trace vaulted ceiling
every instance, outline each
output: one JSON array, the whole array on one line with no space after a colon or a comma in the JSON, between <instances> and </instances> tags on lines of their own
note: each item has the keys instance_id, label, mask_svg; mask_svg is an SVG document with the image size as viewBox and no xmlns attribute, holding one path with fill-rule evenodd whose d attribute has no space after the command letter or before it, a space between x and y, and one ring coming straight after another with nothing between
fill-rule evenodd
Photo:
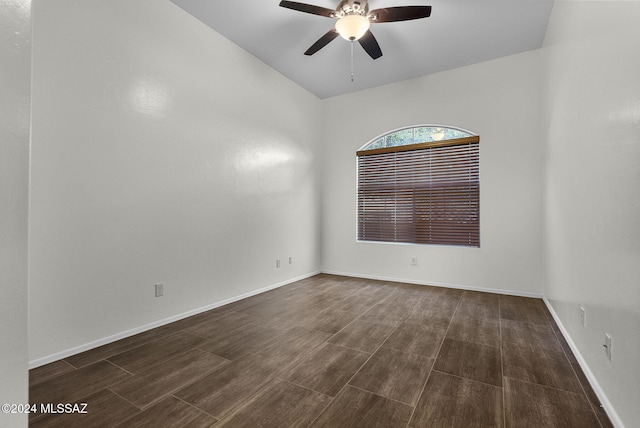
<instances>
[{"instance_id":1,"label":"vaulted ceiling","mask_svg":"<svg viewBox=\"0 0 640 428\"><path fill-rule=\"evenodd\" d=\"M412 21L372 24L371 29L383 52L383 57L372 60L356 41L353 47L354 81L351 80L351 42L338 37L311 57L303 54L312 44L335 25L334 19L291 10L279 6L279 0L236 0L224 1L202 0L171 0L176 4L213 29L320 98L325 98L464 66L538 48L542 45L554 0L369 0L369 9L410 5L431 5L431 17ZM297 0L303 2L332 9L337 7L339 0Z\"/></svg>"}]
</instances>

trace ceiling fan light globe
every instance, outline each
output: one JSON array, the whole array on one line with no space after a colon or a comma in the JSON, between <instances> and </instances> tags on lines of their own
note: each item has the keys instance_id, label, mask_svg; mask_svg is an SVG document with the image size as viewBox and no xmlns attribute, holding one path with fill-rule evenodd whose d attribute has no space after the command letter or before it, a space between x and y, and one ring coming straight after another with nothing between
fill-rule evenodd
<instances>
[{"instance_id":1,"label":"ceiling fan light globe","mask_svg":"<svg viewBox=\"0 0 640 428\"><path fill-rule=\"evenodd\" d=\"M354 41L352 40L357 40L363 36L368 30L370 26L370 21L364 16L357 14L351 14L343 17L338 20L335 25L336 30L344 39Z\"/></svg>"}]
</instances>

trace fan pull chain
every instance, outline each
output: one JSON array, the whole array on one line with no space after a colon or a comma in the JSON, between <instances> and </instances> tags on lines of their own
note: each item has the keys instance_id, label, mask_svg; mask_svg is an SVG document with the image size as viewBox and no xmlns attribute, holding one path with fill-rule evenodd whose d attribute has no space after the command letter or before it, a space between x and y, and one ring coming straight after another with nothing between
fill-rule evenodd
<instances>
[{"instance_id":1,"label":"fan pull chain","mask_svg":"<svg viewBox=\"0 0 640 428\"><path fill-rule=\"evenodd\" d=\"M354 40L351 40L351 80L353 83L354 79L354 47L353 49L354 44Z\"/></svg>"}]
</instances>

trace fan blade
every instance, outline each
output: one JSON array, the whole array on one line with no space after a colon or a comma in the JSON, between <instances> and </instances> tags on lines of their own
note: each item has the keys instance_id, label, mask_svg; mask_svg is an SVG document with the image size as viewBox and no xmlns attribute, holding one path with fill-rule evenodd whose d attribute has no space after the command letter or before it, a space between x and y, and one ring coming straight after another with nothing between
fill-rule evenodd
<instances>
[{"instance_id":1,"label":"fan blade","mask_svg":"<svg viewBox=\"0 0 640 428\"><path fill-rule=\"evenodd\" d=\"M374 60L382 56L382 52L380 47L377 41L369 29L361 38L357 39L361 45L364 49Z\"/></svg>"},{"instance_id":2,"label":"fan blade","mask_svg":"<svg viewBox=\"0 0 640 428\"><path fill-rule=\"evenodd\" d=\"M392 7L377 9L369 12L368 16L371 22L375 23L384 22L390 22L410 20L429 17L431 13L431 6L401 6L399 7Z\"/></svg>"},{"instance_id":3,"label":"fan blade","mask_svg":"<svg viewBox=\"0 0 640 428\"><path fill-rule=\"evenodd\" d=\"M309 56L314 54L333 40L340 34L333 28L330 30L312 45L304 54Z\"/></svg>"},{"instance_id":4,"label":"fan blade","mask_svg":"<svg viewBox=\"0 0 640 428\"><path fill-rule=\"evenodd\" d=\"M284 0L280 2L279 6L290 9L303 12L321 16L330 17L332 18L336 16L336 11L328 8L296 2Z\"/></svg>"}]
</instances>

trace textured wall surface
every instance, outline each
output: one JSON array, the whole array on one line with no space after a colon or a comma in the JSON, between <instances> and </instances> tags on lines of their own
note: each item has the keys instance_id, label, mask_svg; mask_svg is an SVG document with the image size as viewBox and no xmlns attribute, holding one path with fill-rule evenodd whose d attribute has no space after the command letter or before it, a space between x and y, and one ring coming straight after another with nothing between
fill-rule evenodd
<instances>
[{"instance_id":1,"label":"textured wall surface","mask_svg":"<svg viewBox=\"0 0 640 428\"><path fill-rule=\"evenodd\" d=\"M545 124L547 151L545 195L547 285L545 293L593 375L620 417L616 422L636 428L640 422L640 365L638 361L640 354L640 218L640 82L640 28L637 24L640 8L639 2L556 2L544 44L546 81ZM613 337L612 360L608 360L603 346L606 332ZM580 306L586 309L586 328L581 325Z\"/></svg>"},{"instance_id":2,"label":"textured wall surface","mask_svg":"<svg viewBox=\"0 0 640 428\"><path fill-rule=\"evenodd\" d=\"M0 291L0 404L7 403L23 404L28 402L27 349L27 325L28 229L29 137L29 114L31 43L31 2L27 0L0 0ZM26 415L0 413L0 427L27 426Z\"/></svg>"},{"instance_id":3,"label":"textured wall surface","mask_svg":"<svg viewBox=\"0 0 640 428\"><path fill-rule=\"evenodd\" d=\"M33 127L31 197L30 358L37 360L304 275L320 270L319 233L319 185L314 151L318 137L319 100L198 21L168 1L82 1L35 2L33 9ZM164 283L164 297L155 298L153 284Z\"/></svg>"}]
</instances>

